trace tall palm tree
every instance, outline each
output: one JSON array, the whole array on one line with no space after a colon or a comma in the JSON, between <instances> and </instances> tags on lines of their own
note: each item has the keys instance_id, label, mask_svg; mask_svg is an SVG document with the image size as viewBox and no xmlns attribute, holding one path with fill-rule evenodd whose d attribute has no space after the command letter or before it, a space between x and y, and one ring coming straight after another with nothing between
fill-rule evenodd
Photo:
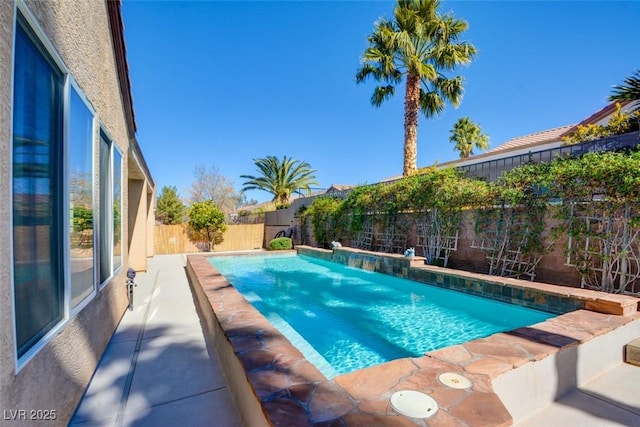
<instances>
[{"instance_id":1,"label":"tall palm tree","mask_svg":"<svg viewBox=\"0 0 640 427\"><path fill-rule=\"evenodd\" d=\"M303 194L302 189L309 193L311 185L318 185L314 174L316 171L312 169L308 163L283 156L282 161L274 156L266 156L268 157L253 160L260 173L260 176L242 175L240 177L248 180L242 184L241 194L247 191L256 189L266 191L274 195L273 200L277 204L284 204L289 202L290 198L293 193Z\"/></svg>"},{"instance_id":2,"label":"tall palm tree","mask_svg":"<svg viewBox=\"0 0 640 427\"><path fill-rule=\"evenodd\" d=\"M451 131L450 142L455 143L454 149L459 152L461 158L469 158L473 153L473 149L487 150L489 147L489 136L483 133L479 125L472 121L467 117L462 117L455 123L453 128Z\"/></svg>"},{"instance_id":3,"label":"tall palm tree","mask_svg":"<svg viewBox=\"0 0 640 427\"><path fill-rule=\"evenodd\" d=\"M624 80L624 84L615 86L612 94L609 98L609 101L623 101L640 100L640 70L636 70L632 75L628 77Z\"/></svg>"},{"instance_id":4,"label":"tall palm tree","mask_svg":"<svg viewBox=\"0 0 640 427\"><path fill-rule=\"evenodd\" d=\"M457 107L462 99L463 89L463 80L461 76L450 78L443 73L455 70L458 65L470 63L476 53L475 47L467 42L459 42L458 38L467 28L467 23L449 14L441 15L436 11L440 5L440 0L398 0L394 13L394 20L382 19L376 22L373 33L368 37L369 45L362 56L362 65L356 74L356 83L361 83L370 77L383 84L375 89L371 99L372 104L377 107L395 94L395 85L400 84L406 75L404 126L404 160L403 173L406 177L417 170L417 134L418 118L420 110L428 118L443 112L447 102Z\"/></svg>"}]
</instances>

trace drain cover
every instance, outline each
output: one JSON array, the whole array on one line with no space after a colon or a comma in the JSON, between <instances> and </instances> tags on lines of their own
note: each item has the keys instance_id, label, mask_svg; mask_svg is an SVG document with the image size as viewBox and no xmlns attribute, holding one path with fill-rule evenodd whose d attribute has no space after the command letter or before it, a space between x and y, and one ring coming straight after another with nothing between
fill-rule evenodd
<instances>
[{"instance_id":1,"label":"drain cover","mask_svg":"<svg viewBox=\"0 0 640 427\"><path fill-rule=\"evenodd\" d=\"M466 389L472 387L472 382L467 378L459 374L449 372L441 374L438 378L441 383L449 387L456 389Z\"/></svg>"},{"instance_id":2,"label":"drain cover","mask_svg":"<svg viewBox=\"0 0 640 427\"><path fill-rule=\"evenodd\" d=\"M414 418L428 418L432 416L437 412L438 408L437 402L432 398L426 394L418 391L410 390L405 390L393 393L390 398L391 406L399 413L406 416Z\"/></svg>"}]
</instances>

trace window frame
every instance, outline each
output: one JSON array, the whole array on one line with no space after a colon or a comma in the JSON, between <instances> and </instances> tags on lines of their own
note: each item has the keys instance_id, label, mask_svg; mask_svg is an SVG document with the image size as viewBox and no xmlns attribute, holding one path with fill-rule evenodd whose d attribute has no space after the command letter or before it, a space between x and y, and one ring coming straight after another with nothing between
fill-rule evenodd
<instances>
[{"instance_id":1,"label":"window frame","mask_svg":"<svg viewBox=\"0 0 640 427\"><path fill-rule=\"evenodd\" d=\"M100 182L100 191L98 205L97 209L100 217L99 224L103 224L103 220L107 222L104 228L99 226L97 239L98 253L96 260L97 271L96 271L99 290L102 290L106 286L122 271L124 264L124 259L119 267L114 268L114 217L113 212L115 183L114 178L115 169L114 156L116 150L120 156L120 197L121 215L120 242L124 237L123 229L124 213L122 210L124 198L123 199L124 179L124 156L122 151L117 145L115 141L102 122L100 120L99 129L99 144L102 144L103 138L108 145L108 164L107 168L109 189L107 189L106 198L107 209L102 213L102 189L103 182ZM102 280L101 275L101 264L105 246L108 248L109 270L109 275ZM103 163L101 158L98 159L98 175L102 176L102 171ZM100 157L101 150L98 150L98 157ZM104 219L103 215L108 215Z\"/></svg>"},{"instance_id":2,"label":"window frame","mask_svg":"<svg viewBox=\"0 0 640 427\"><path fill-rule=\"evenodd\" d=\"M71 115L71 91L74 90L76 94L92 116L91 133L91 178L92 210L94 218L98 208L96 193L97 182L95 172L96 139L97 113L73 77L68 73L69 83L66 88L65 99L65 128L64 149L65 167L63 171L65 178L65 198L64 205L68 212L70 205L70 196L71 192L70 183L70 161L71 143L70 139ZM65 302L68 306L69 315L71 319L92 301L98 293L97 256L97 227L94 220L92 225L93 231L93 273L92 278L93 282L92 291L74 306L72 304L71 246L70 233L65 233L65 252L68 256L64 259L65 279ZM71 229L71 215L65 215L65 222L64 226L67 231Z\"/></svg>"},{"instance_id":3,"label":"window frame","mask_svg":"<svg viewBox=\"0 0 640 427\"><path fill-rule=\"evenodd\" d=\"M115 262L115 241L112 241L112 277L117 276L122 270L124 266L124 217L125 219L124 210L124 153L112 140L112 185L112 207L111 212L114 212L115 203L116 187L115 183L116 169L115 160L116 158L115 153L119 154L119 161L120 163L118 167L119 185L120 187L118 193L119 197L120 219L119 231L120 253L120 262L118 266L114 268ZM115 217L113 217L112 222L114 228L112 234L112 239L115 239Z\"/></svg>"},{"instance_id":4,"label":"window frame","mask_svg":"<svg viewBox=\"0 0 640 427\"><path fill-rule=\"evenodd\" d=\"M14 178L14 158L13 154L14 148L14 129L13 125L15 98L16 37L19 25L29 37L34 37L40 45L35 47L43 49L49 57L45 59L62 74L62 100L63 104L62 139L64 145L64 116L65 112L64 99L68 82L68 74L62 60L58 54L33 15L22 0L17 0L14 8L11 77L11 125L10 138L11 144L10 155L10 174L12 183ZM12 318L13 339L14 343L13 348L16 374L47 344L51 341L68 322L69 318L66 301L63 301L63 310L62 317L50 328L20 356L18 356L17 325L17 309L15 299L15 269L14 226L15 222L13 210L14 202L13 187L10 192L10 203L12 207L10 211L10 221L12 229L10 247L11 264L10 268L11 280ZM63 271L63 293L65 292L66 284L65 271ZM63 214L62 228L64 228L64 216ZM58 266L64 269L63 262ZM63 190L63 206L65 196ZM64 181L61 186L64 190Z\"/></svg>"}]
</instances>

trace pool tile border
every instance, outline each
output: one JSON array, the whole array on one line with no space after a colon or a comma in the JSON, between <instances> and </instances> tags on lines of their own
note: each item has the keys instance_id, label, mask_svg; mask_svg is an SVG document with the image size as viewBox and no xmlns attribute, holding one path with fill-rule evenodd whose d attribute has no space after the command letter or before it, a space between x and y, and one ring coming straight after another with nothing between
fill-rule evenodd
<instances>
[{"instance_id":1,"label":"pool tile border","mask_svg":"<svg viewBox=\"0 0 640 427\"><path fill-rule=\"evenodd\" d=\"M205 256L189 255L187 259L187 271L208 342L218 354L240 412L246 425L319 426L443 426L457 425L478 426L507 426L512 424L511 416L490 384L495 377L530 362L541 360L564 349L583 343L640 318L639 313L620 316L584 310L577 310L538 324L428 353L421 357L400 359L347 374L328 380L238 292L209 262ZM392 393L404 389L420 390L432 396L439 404L440 410L429 420L407 418L395 413L388 400ZM473 388L466 390L454 390L440 384L436 377L443 372L459 372L473 381Z\"/></svg>"},{"instance_id":2,"label":"pool tile border","mask_svg":"<svg viewBox=\"0 0 640 427\"><path fill-rule=\"evenodd\" d=\"M297 250L299 254L354 267L392 275L448 289L503 302L515 304L556 314L562 314L581 309L617 315L630 315L638 310L638 298L630 296L609 294L597 291L501 277L449 269L424 264L424 258L417 257L410 259L398 254L384 254L343 247L332 251L304 246L297 246Z\"/></svg>"}]
</instances>

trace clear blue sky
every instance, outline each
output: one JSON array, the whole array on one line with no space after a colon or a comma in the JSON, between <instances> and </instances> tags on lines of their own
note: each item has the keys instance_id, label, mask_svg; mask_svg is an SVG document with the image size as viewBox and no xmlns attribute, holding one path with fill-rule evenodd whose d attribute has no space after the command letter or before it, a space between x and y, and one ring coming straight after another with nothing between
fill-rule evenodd
<instances>
[{"instance_id":1,"label":"clear blue sky","mask_svg":"<svg viewBox=\"0 0 640 427\"><path fill-rule=\"evenodd\" d=\"M138 140L159 188L173 185L186 197L196 164L214 165L240 189L242 174L255 174L254 158L285 155L311 163L320 185L372 183L402 173L403 117L403 87L381 108L372 107L369 100L375 83L356 85L354 78L367 37L378 17L392 17L393 1L123 1L126 43L138 130ZM470 24L463 38L473 43L479 51L475 62L458 70L466 80L465 96L459 109L448 106L444 114L432 120L421 116L418 131L418 167L458 158L448 138L450 129L459 117L468 116L482 126L494 147L514 137L580 121L604 106L612 87L640 67L637 45L640 38L640 2L590 1L443 1L441 11L450 11ZM246 194L261 201L271 199L267 193L253 191Z\"/></svg>"}]
</instances>

